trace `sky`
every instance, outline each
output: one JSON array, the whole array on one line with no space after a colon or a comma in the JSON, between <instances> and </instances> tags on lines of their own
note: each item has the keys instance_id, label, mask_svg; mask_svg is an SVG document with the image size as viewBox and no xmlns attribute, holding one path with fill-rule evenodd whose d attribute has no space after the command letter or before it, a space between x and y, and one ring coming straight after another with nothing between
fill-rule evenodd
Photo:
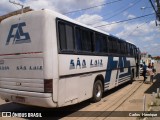
<instances>
[{"instance_id":1,"label":"sky","mask_svg":"<svg viewBox=\"0 0 160 120\"><path fill-rule=\"evenodd\" d=\"M140 48L141 52L147 52L147 53L152 55L153 56L160 56L160 26L156 26L155 22L156 18L154 12L154 11L149 2L149 0L13 0L15 1L22 4L26 7L29 6L33 9L37 10L42 9L50 9L61 13L75 20L93 27L95 27L120 38L133 43L138 47ZM9 0L0 0L0 16L21 8L22 7L9 3ZM126 20L129 19L134 19L124 22L116 23L114 22ZM141 16L144 16L147 15L149 16L138 18L140 19L135 19L134 18ZM148 15L148 14L152 14L153 15Z\"/></svg>"}]
</instances>

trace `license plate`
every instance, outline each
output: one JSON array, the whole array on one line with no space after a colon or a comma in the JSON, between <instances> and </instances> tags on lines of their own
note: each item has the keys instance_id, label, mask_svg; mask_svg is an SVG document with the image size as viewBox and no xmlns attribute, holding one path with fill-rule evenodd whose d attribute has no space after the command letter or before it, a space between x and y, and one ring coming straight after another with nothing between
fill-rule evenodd
<instances>
[{"instance_id":1,"label":"license plate","mask_svg":"<svg viewBox=\"0 0 160 120\"><path fill-rule=\"evenodd\" d=\"M16 102L19 102L24 103L25 102L25 98L20 96L16 96L15 99Z\"/></svg>"}]
</instances>

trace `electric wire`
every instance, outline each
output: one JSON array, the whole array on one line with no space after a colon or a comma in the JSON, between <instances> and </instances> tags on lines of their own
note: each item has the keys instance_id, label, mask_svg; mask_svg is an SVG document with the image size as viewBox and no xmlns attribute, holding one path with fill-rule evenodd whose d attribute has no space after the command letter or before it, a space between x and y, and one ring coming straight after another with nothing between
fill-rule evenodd
<instances>
[{"instance_id":1,"label":"electric wire","mask_svg":"<svg viewBox=\"0 0 160 120\"><path fill-rule=\"evenodd\" d=\"M118 22L109 23L101 25L95 26L95 28L101 27L114 24L125 22L133 20L138 19L149 16L154 15L154 13L150 13L152 14L148 14L141 16L137 17L124 20L116 21Z\"/></svg>"},{"instance_id":2,"label":"electric wire","mask_svg":"<svg viewBox=\"0 0 160 120\"><path fill-rule=\"evenodd\" d=\"M87 10L92 9L98 7L103 6L114 3L122 1L123 0L115 0L113 1L104 3L104 4L94 6L86 8L78 9L79 10L70 11L62 14L68 14L78 12Z\"/></svg>"},{"instance_id":3,"label":"electric wire","mask_svg":"<svg viewBox=\"0 0 160 120\"><path fill-rule=\"evenodd\" d=\"M137 1L133 3L133 4L128 6L128 7L120 11L119 11L111 16L107 18L104 18L103 21L106 20L108 20L119 15L121 14L119 13L122 13L127 10L131 8L140 2L142 0L137 0ZM89 25L94 25L92 24L86 24ZM96 24L95 22L94 24ZM98 24L98 21L97 22Z\"/></svg>"},{"instance_id":4,"label":"electric wire","mask_svg":"<svg viewBox=\"0 0 160 120\"><path fill-rule=\"evenodd\" d=\"M136 26L135 29L128 33L128 36L130 36L135 30L139 28L143 25L147 23L148 21L146 19L146 17L144 17L145 19L143 20L147 21L147 22L141 24ZM144 14L146 9L142 9L141 7L142 12L141 16L145 15ZM145 1L145 6L147 6L146 2ZM129 32L127 31L123 32L125 33Z\"/></svg>"},{"instance_id":5,"label":"electric wire","mask_svg":"<svg viewBox=\"0 0 160 120\"><path fill-rule=\"evenodd\" d=\"M146 24L152 20L148 20L150 21L147 21L143 23L138 26L136 26L136 28L130 32L127 36L133 35L132 34L136 31L134 30L138 29Z\"/></svg>"}]
</instances>

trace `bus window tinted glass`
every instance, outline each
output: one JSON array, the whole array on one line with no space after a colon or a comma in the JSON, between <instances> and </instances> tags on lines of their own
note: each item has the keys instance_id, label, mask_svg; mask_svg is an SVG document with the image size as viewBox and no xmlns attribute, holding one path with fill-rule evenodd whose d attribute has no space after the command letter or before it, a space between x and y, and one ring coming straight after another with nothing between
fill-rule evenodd
<instances>
[{"instance_id":1,"label":"bus window tinted glass","mask_svg":"<svg viewBox=\"0 0 160 120\"><path fill-rule=\"evenodd\" d=\"M60 49L62 50L69 51L73 51L74 50L74 46L73 31L73 27L70 25L68 25L64 23L59 22L59 37Z\"/></svg>"},{"instance_id":2,"label":"bus window tinted glass","mask_svg":"<svg viewBox=\"0 0 160 120\"><path fill-rule=\"evenodd\" d=\"M93 39L92 40L93 36L92 38L93 34L93 33L87 30L82 29L80 28L76 28L76 43L78 51L83 51L81 52L85 51L88 52L86 51L91 52L93 51L92 48L93 50L92 45L93 47L92 43Z\"/></svg>"},{"instance_id":3,"label":"bus window tinted glass","mask_svg":"<svg viewBox=\"0 0 160 120\"><path fill-rule=\"evenodd\" d=\"M108 37L109 41L109 52L112 53L117 53L118 51L117 41L116 38L112 37Z\"/></svg>"},{"instance_id":4,"label":"bus window tinted glass","mask_svg":"<svg viewBox=\"0 0 160 120\"><path fill-rule=\"evenodd\" d=\"M66 35L67 49L69 50L73 50L74 48L73 34L73 30L72 26L66 25Z\"/></svg>"},{"instance_id":5,"label":"bus window tinted glass","mask_svg":"<svg viewBox=\"0 0 160 120\"><path fill-rule=\"evenodd\" d=\"M99 34L96 34L95 39L96 44L95 45L95 50L96 52L107 53L108 52L107 41L107 37L103 35Z\"/></svg>"},{"instance_id":6,"label":"bus window tinted glass","mask_svg":"<svg viewBox=\"0 0 160 120\"><path fill-rule=\"evenodd\" d=\"M76 41L77 49L79 52L82 48L81 37L81 33L80 29L76 28Z\"/></svg>"}]
</instances>

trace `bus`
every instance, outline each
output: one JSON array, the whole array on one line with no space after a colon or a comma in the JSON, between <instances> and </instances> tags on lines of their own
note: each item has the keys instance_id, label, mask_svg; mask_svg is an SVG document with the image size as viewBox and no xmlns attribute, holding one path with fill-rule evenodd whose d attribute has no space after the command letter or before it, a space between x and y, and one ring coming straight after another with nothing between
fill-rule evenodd
<instances>
[{"instance_id":1,"label":"bus","mask_svg":"<svg viewBox=\"0 0 160 120\"><path fill-rule=\"evenodd\" d=\"M138 69L140 50L133 44L103 31L83 24L69 18L59 13L45 9L42 10L32 11L11 16L1 21L0 26L0 96L3 100L28 105L45 107L49 108L57 107L61 107L78 103L85 100L90 99L94 102L100 101L103 93L124 83L128 82L132 83L136 76Z\"/></svg>"}]
</instances>

